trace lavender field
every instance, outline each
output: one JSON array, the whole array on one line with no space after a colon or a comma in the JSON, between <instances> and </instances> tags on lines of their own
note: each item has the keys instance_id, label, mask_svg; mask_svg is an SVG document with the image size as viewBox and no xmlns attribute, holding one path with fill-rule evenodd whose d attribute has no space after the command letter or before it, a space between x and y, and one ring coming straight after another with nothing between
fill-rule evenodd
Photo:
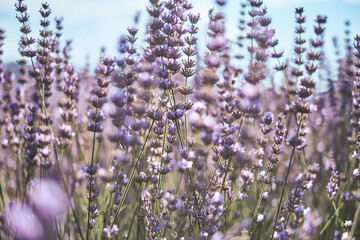
<instances>
[{"instance_id":1,"label":"lavender field","mask_svg":"<svg viewBox=\"0 0 360 240\"><path fill-rule=\"evenodd\" d=\"M350 32L351 21L346 21L338 32L345 32L345 39L334 36L329 42L326 36L329 22L327 15L317 15L316 19L307 17L307 9L300 6L293 10L293 18L283 20L293 22L291 52L284 52L270 16L273 1L243 0L238 2L240 9L237 18L236 40L228 39L227 13L224 9L229 1L216 0L206 16L197 14L190 0L148 0L146 11L135 15L133 25L123 30L126 34L119 37L118 50L88 49L99 57L94 70L85 60L80 67L72 61L72 41L63 37L67 27L46 2L39 6L40 31L35 31L28 10L31 1L17 0L12 10L17 19L20 32L17 50L7 47L7 27L0 24L0 239L34 240L71 239L140 239L176 240L195 239L232 240L259 239L302 239L360 240L360 36ZM20 57L15 63L4 62L4 54L17 51ZM147 24L139 23L140 14Z\"/></svg>"}]
</instances>

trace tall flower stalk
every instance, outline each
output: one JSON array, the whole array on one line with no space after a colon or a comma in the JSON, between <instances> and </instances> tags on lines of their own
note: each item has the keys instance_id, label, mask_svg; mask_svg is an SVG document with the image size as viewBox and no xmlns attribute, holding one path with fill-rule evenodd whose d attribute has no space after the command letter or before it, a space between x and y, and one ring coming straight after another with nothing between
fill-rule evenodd
<instances>
[{"instance_id":1,"label":"tall flower stalk","mask_svg":"<svg viewBox=\"0 0 360 240\"><path fill-rule=\"evenodd\" d=\"M275 218L275 222L271 236L271 239L273 239L277 228L278 220L281 208L282 208L282 203L291 169L292 164L294 160L296 150L301 150L306 146L306 142L304 138L305 135L303 131L305 127L304 123L307 115L311 112L310 106L307 100L313 93L313 89L315 88L316 82L312 79L314 74L318 67L318 66L313 63L322 59L322 52L318 50L324 43L321 37L325 30L323 26L326 22L327 17L319 16L315 20L317 24L314 28L314 31L317 37L316 40L311 40L311 44L314 50L309 50L307 53L307 58L309 62L305 64L305 69L308 74L308 76L301 79L300 82L300 87L297 92L298 100L294 105L294 109L297 116L297 127L296 134L292 137L287 140L289 145L293 147L290 157L289 163L279 201Z\"/></svg>"},{"instance_id":2,"label":"tall flower stalk","mask_svg":"<svg viewBox=\"0 0 360 240\"><path fill-rule=\"evenodd\" d=\"M87 180L86 187L88 190L88 206L87 225L86 240L90 239L91 235L91 230L95 225L95 219L99 216L100 212L95 202L96 199L99 194L99 190L97 188L95 184L96 174L99 167L99 163L96 163L94 159L95 157L95 147L96 133L101 133L104 128L103 122L106 118L103 108L104 105L107 101L107 88L110 83L109 75L110 76L114 70L115 59L107 58L103 58L101 63L97 66L97 86L94 87L93 92L94 96L90 100L92 108L89 108L88 112L88 116L90 120L87 127L88 131L93 132L92 141L91 162L84 167L84 171L86 175Z\"/></svg>"}]
</instances>

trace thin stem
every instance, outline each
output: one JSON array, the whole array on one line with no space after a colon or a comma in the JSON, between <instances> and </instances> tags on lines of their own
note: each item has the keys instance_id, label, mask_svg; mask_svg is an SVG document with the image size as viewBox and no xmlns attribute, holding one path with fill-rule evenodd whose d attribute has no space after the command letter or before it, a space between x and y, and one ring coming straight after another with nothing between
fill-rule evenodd
<instances>
[{"instance_id":1,"label":"thin stem","mask_svg":"<svg viewBox=\"0 0 360 240\"><path fill-rule=\"evenodd\" d=\"M239 139L242 125L244 121L244 116L242 116L240 120L239 127L235 140L235 143L237 143L238 139ZM210 179L213 179L215 175L220 163L222 159L222 157L220 156L216 163L216 165L213 171L212 175ZM205 194L209 191L210 187L210 184L208 184L205 192L204 193L202 197L202 201L199 207L197 208L200 210L204 204L205 202ZM198 220L199 219L195 219L195 220L192 226L191 227L189 235L190 235L193 230L194 227ZM224 181L223 183L222 187L223 189ZM225 210L226 212L226 209L224 209L223 214ZM230 201L230 205L231 203L233 201ZM224 180L226 177L225 175L225 177Z\"/></svg>"},{"instance_id":2,"label":"thin stem","mask_svg":"<svg viewBox=\"0 0 360 240\"><path fill-rule=\"evenodd\" d=\"M183 175L183 173L181 173L180 178L178 182L177 188L176 189L175 194L176 196L180 187L181 182ZM161 239L165 237L166 235L166 234L168 227L168 222L165 226L165 228L161 237ZM169 218L169 221L172 213L173 212L170 212L168 220Z\"/></svg>"},{"instance_id":3,"label":"thin stem","mask_svg":"<svg viewBox=\"0 0 360 240\"><path fill-rule=\"evenodd\" d=\"M87 225L87 229L86 240L88 240L90 236L90 230L91 232L90 223L90 211L91 203L92 185L92 178L93 177L89 178L89 194L88 208ZM92 150L91 161L91 167L93 166L94 158L95 149L96 137L96 131L94 131L93 134ZM96 109L96 114L98 110L99 109Z\"/></svg>"},{"instance_id":4,"label":"thin stem","mask_svg":"<svg viewBox=\"0 0 360 240\"><path fill-rule=\"evenodd\" d=\"M76 225L77 225L78 231L82 240L84 240L84 238L83 234L81 230L81 228L78 217L77 217L75 209L70 199L70 195L66 184L64 178L62 177L61 179L63 183L64 187L69 203L70 207L74 217Z\"/></svg>"},{"instance_id":5,"label":"thin stem","mask_svg":"<svg viewBox=\"0 0 360 240\"><path fill-rule=\"evenodd\" d=\"M226 180L229 170L231 163L231 159L232 159L231 157L228 161L227 166L226 164L226 169L223 180L222 185L220 189L220 191L223 190L224 202L225 204L226 202L226 192L224 188L226 181ZM226 229L227 217L226 211L223 213L225 213L224 220L225 220L224 223L224 230L226 233Z\"/></svg>"},{"instance_id":6,"label":"thin stem","mask_svg":"<svg viewBox=\"0 0 360 240\"><path fill-rule=\"evenodd\" d=\"M16 152L16 194L15 194L17 199L19 193L20 196L21 194L21 188L19 172L20 164L20 147L17 147Z\"/></svg>"},{"instance_id":7,"label":"thin stem","mask_svg":"<svg viewBox=\"0 0 360 240\"><path fill-rule=\"evenodd\" d=\"M215 175L220 163L222 159L221 155L216 163L216 164L210 179L214 178ZM235 144L237 142L240 135L242 125L244 120L244 116L242 116L240 122L238 132L235 140ZM206 189L205 194L209 191L210 185L209 183ZM202 196L203 200L200 206L201 208L205 200L204 197L206 196Z\"/></svg>"},{"instance_id":8,"label":"thin stem","mask_svg":"<svg viewBox=\"0 0 360 240\"><path fill-rule=\"evenodd\" d=\"M335 208L335 212L334 213L331 217L326 223L325 225L320 232L319 236L320 234L320 236L323 235L323 234L330 225L332 221L333 218L339 215L339 212L343 205L343 202L338 208L334 207ZM333 204L335 203L333 202L332 202Z\"/></svg>"},{"instance_id":9,"label":"thin stem","mask_svg":"<svg viewBox=\"0 0 360 240\"><path fill-rule=\"evenodd\" d=\"M271 236L271 240L273 239L275 231L276 231L277 223L279 216L282 204L283 198L285 194L286 187L288 182L288 178L290 173L292 163L294 159L296 147L296 144L293 148L290 159L289 164L287 169L287 173L286 175L284 184L282 190L280 199L277 210L275 221L273 229ZM303 119L303 114L301 114L300 119L296 135L297 138L299 135L299 134Z\"/></svg>"},{"instance_id":10,"label":"thin stem","mask_svg":"<svg viewBox=\"0 0 360 240\"><path fill-rule=\"evenodd\" d=\"M222 216L230 206L236 198L237 196L238 195L234 195L230 200L226 206L224 207L223 211L220 216L221 218ZM239 192L242 188L244 184L242 184L239 189L240 190L236 191L234 192Z\"/></svg>"},{"instance_id":11,"label":"thin stem","mask_svg":"<svg viewBox=\"0 0 360 240\"><path fill-rule=\"evenodd\" d=\"M250 227L250 233L253 233L251 232L252 226L252 225L254 222L257 216L262 200L263 192L264 194L266 184L264 182L260 193L258 199L254 212L252 219L252 223Z\"/></svg>"},{"instance_id":12,"label":"thin stem","mask_svg":"<svg viewBox=\"0 0 360 240\"><path fill-rule=\"evenodd\" d=\"M184 228L185 223L184 219L186 218L186 214L185 217L182 218L180 222L179 232L177 234L176 240L177 240L180 238L182 231L183 226ZM190 201L190 197L188 195L187 198L185 206L185 208L186 210L188 206ZM195 224L195 220L192 226L192 228ZM191 232L190 230L189 235L190 237Z\"/></svg>"},{"instance_id":13,"label":"thin stem","mask_svg":"<svg viewBox=\"0 0 360 240\"><path fill-rule=\"evenodd\" d=\"M162 148L161 156L163 156L163 155L165 151L166 136L167 130L168 119L165 120L165 124L164 128L165 128L163 133ZM163 174L160 174L159 179L158 187L160 191L162 186L162 184ZM163 163L161 160L160 167L163 167Z\"/></svg>"},{"instance_id":14,"label":"thin stem","mask_svg":"<svg viewBox=\"0 0 360 240\"><path fill-rule=\"evenodd\" d=\"M184 148L184 144L182 138L181 130L180 125L178 119L176 119L175 122L177 130L177 132L181 148L183 149ZM173 104L171 101L170 94L168 90L168 95L171 106L174 110L175 105L175 101L176 101L173 89L172 88L171 92L173 100ZM190 181L190 182L193 186L193 181L190 170L188 168L187 171L187 176L189 177ZM195 191L196 190L193 190L194 200L197 206L199 207L199 202L198 204L197 197ZM170 79L171 81L171 76Z\"/></svg>"},{"instance_id":15,"label":"thin stem","mask_svg":"<svg viewBox=\"0 0 360 240\"><path fill-rule=\"evenodd\" d=\"M148 187L149 183L148 181L146 186L145 187L145 182L142 182L141 187L140 185L140 190L138 191L139 195L138 198L139 198L134 212L133 215L130 226L128 232L127 238L126 239L128 240L130 235L134 220L137 212L141 204L141 198L142 194L147 187ZM153 154L152 154L150 162L147 167L146 174L150 173L149 172L149 168L150 168L153 156Z\"/></svg>"},{"instance_id":16,"label":"thin stem","mask_svg":"<svg viewBox=\"0 0 360 240\"><path fill-rule=\"evenodd\" d=\"M130 236L132 227L135 219L136 213L137 212L140 205L139 201L140 202L141 201L140 199L136 206L135 210L133 214L129 229L128 230L127 236L126 240L128 240Z\"/></svg>"},{"instance_id":17,"label":"thin stem","mask_svg":"<svg viewBox=\"0 0 360 240\"><path fill-rule=\"evenodd\" d=\"M153 120L144 142L142 146L139 154L133 168L128 182L126 186L122 197L120 203L116 212L113 220L110 226L110 228L112 228L115 222L118 215L122 208L122 206L125 200L129 190L135 174L137 166L143 153L147 142L152 129L154 124L155 120Z\"/></svg>"},{"instance_id":18,"label":"thin stem","mask_svg":"<svg viewBox=\"0 0 360 240\"><path fill-rule=\"evenodd\" d=\"M2 186L0 181L0 195L2 202L3 207L5 210L5 203L3 195Z\"/></svg>"},{"instance_id":19,"label":"thin stem","mask_svg":"<svg viewBox=\"0 0 360 240\"><path fill-rule=\"evenodd\" d=\"M360 202L358 202L356 211L353 219L352 224L350 235L348 238L348 240L354 239L353 238L357 224L359 218L360 212Z\"/></svg>"},{"instance_id":20,"label":"thin stem","mask_svg":"<svg viewBox=\"0 0 360 240\"><path fill-rule=\"evenodd\" d=\"M340 209L340 205L341 207L343 204L343 198L341 197L341 193L342 193L345 186L345 182L343 181L340 182L339 190L337 191L338 201L337 206L339 207L336 209ZM345 175L347 175L350 168L351 162L349 161L346 166L345 173ZM335 225L337 221L338 223L339 214L337 211L335 217ZM349 150L349 158L352 154L353 148L354 147L350 146ZM354 138L356 133L354 129L353 128L352 137ZM334 200L333 203L334 205ZM336 229L336 226L335 227Z\"/></svg>"},{"instance_id":21,"label":"thin stem","mask_svg":"<svg viewBox=\"0 0 360 240\"><path fill-rule=\"evenodd\" d=\"M76 224L80 235L82 240L84 240L84 237L82 233L78 217L77 217L75 209L70 198L70 195L64 178L63 174L61 174L61 178L66 194L68 201L74 217L75 221ZM60 153L61 158L61 162L63 161L64 151L64 149L62 149Z\"/></svg>"}]
</instances>

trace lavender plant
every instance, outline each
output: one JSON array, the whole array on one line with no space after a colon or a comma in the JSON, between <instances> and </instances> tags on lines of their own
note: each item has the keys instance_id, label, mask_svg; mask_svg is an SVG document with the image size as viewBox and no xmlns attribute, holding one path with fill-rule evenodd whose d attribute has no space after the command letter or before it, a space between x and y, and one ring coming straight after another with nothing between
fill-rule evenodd
<instances>
[{"instance_id":1,"label":"lavender plant","mask_svg":"<svg viewBox=\"0 0 360 240\"><path fill-rule=\"evenodd\" d=\"M238 37L236 41L228 38L225 8L227 1L219 0L202 20L207 19L206 36L201 35L200 15L193 11L191 0L149 0L147 10L148 20L142 37L137 16L133 27L127 27L127 34L120 37L118 51L105 54L105 49L93 74L87 65L83 68L73 65L71 57L71 40L63 41L63 18L56 17L54 22L49 4L43 2L39 12L41 17L39 37L32 36L27 7L23 0L18 0L15 5L21 33L18 50L21 57L14 66L5 64L2 56L6 46L6 31L0 28L0 133L2 150L0 154L0 239L272 239L360 239L360 186L360 36L352 37L349 30L350 22L345 23L345 51L343 56L336 37L333 42L336 50L337 62L327 57L324 34L327 16L317 16L311 39L305 33L309 22L302 6L295 9L294 53L278 49L279 41L272 23L270 0L267 8L262 0L248 0L241 3ZM337 67L329 68L328 61Z\"/></svg>"}]
</instances>

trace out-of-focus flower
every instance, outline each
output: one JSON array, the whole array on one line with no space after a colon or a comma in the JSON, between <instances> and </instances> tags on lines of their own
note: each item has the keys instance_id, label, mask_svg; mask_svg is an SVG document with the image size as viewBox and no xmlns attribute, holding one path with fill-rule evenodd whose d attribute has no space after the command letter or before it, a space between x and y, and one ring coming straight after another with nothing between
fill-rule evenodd
<instances>
[{"instance_id":1,"label":"out-of-focus flower","mask_svg":"<svg viewBox=\"0 0 360 240\"><path fill-rule=\"evenodd\" d=\"M185 160L187 159L183 159L180 161L178 161L177 165L180 171L184 171L188 169L191 169L193 164L193 162L189 161Z\"/></svg>"},{"instance_id":2,"label":"out-of-focus flower","mask_svg":"<svg viewBox=\"0 0 360 240\"><path fill-rule=\"evenodd\" d=\"M20 205L15 205L8 214L9 225L13 227L18 238L16 239L30 239L28 240L37 239L42 239L42 238L44 234L44 230L39 219L34 213L28 206L19 204Z\"/></svg>"},{"instance_id":3,"label":"out-of-focus flower","mask_svg":"<svg viewBox=\"0 0 360 240\"><path fill-rule=\"evenodd\" d=\"M63 191L55 181L51 180L43 180L37 183L34 188L30 189L29 195L31 203L39 213L41 217L48 219L63 213L66 209L66 201L67 203L66 197Z\"/></svg>"},{"instance_id":4,"label":"out-of-focus flower","mask_svg":"<svg viewBox=\"0 0 360 240\"><path fill-rule=\"evenodd\" d=\"M344 225L346 228L351 228L352 224L352 221L350 220L345 220Z\"/></svg>"},{"instance_id":5,"label":"out-of-focus flower","mask_svg":"<svg viewBox=\"0 0 360 240\"><path fill-rule=\"evenodd\" d=\"M264 220L264 215L263 214L259 214L257 217L257 222L260 223Z\"/></svg>"},{"instance_id":6,"label":"out-of-focus flower","mask_svg":"<svg viewBox=\"0 0 360 240\"><path fill-rule=\"evenodd\" d=\"M360 176L359 169L357 168L353 170L353 175L356 180L360 180Z\"/></svg>"}]
</instances>

